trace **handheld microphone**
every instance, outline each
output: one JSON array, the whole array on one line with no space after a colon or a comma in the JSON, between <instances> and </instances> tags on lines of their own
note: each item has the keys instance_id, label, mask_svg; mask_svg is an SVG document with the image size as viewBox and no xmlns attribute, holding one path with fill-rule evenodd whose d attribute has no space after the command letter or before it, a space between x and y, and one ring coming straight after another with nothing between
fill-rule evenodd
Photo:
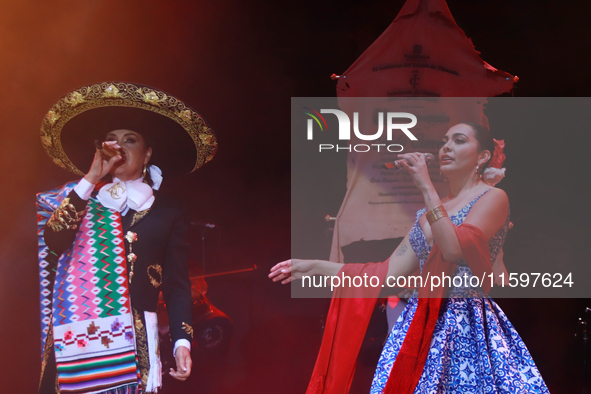
<instances>
[{"instance_id":1,"label":"handheld microphone","mask_svg":"<svg viewBox=\"0 0 591 394\"><path fill-rule=\"evenodd\" d=\"M383 166L387 169L399 169L404 167L399 163L403 161L407 164L409 164L408 160L404 159L400 159L393 162L385 163ZM429 165L435 161L435 157L433 154L429 153L424 153L425 158L428 166Z\"/></svg>"}]
</instances>

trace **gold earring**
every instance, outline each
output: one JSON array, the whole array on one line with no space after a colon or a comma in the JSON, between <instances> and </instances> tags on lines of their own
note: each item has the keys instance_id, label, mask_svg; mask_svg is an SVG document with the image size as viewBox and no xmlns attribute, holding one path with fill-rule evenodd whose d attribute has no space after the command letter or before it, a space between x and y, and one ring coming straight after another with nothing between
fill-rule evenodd
<instances>
[{"instance_id":1,"label":"gold earring","mask_svg":"<svg viewBox=\"0 0 591 394\"><path fill-rule=\"evenodd\" d=\"M147 165L144 165L142 176L145 178L146 177L147 169Z\"/></svg>"},{"instance_id":2,"label":"gold earring","mask_svg":"<svg viewBox=\"0 0 591 394\"><path fill-rule=\"evenodd\" d=\"M480 177L479 170L480 166L478 165L476 165L475 169L475 173L478 179Z\"/></svg>"}]
</instances>

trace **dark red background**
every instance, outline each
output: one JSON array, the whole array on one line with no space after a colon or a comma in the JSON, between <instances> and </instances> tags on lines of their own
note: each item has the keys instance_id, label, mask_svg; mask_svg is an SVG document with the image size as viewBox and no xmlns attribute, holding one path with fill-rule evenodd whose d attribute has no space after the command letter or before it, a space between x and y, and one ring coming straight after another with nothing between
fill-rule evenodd
<instances>
[{"instance_id":1,"label":"dark red background","mask_svg":"<svg viewBox=\"0 0 591 394\"><path fill-rule=\"evenodd\" d=\"M223 382L206 392L249 393L304 393L321 337L321 316L326 308L326 300L291 300L289 290L265 279L269 266L290 256L289 101L291 96L335 96L330 74L343 72L393 20L403 0L274 2L266 0L174 1L76 1L46 2L14 0L0 4L0 160L2 171L2 221L0 227L0 301L1 331L0 382L3 392L34 393L39 373L38 273L36 257L34 194L70 180L73 176L54 166L41 147L38 134L42 116L60 96L79 86L106 80L133 81L160 88L188 102L207 118L217 133L220 149L214 161L182 181L166 180L164 187L190 205L193 220L216 223L223 228L219 252L211 272L260 266L257 271L209 280L211 300L235 321L236 335ZM448 1L450 10L487 62L521 78L513 93L519 96L588 96L591 90L589 13L591 4L586 1ZM580 239L588 236L588 204L580 203L589 191L585 144L574 144L568 149L553 149L562 144L558 133L519 142L512 154L529 162L536 160L531 151L547 155L564 170L550 171L545 185L557 185L554 191L520 189L518 176L506 182L522 205L512 206L514 212L536 208L531 218L551 210L552 221L539 220L539 229L523 242L555 242L566 258L582 254L568 252L581 247ZM582 343L573 337L586 300L499 300L524 339L553 393L571 393L579 387ZM324 212L336 212L342 197L342 185L327 185ZM325 225L319 219L310 231ZM583 252L588 261L588 246Z\"/></svg>"}]
</instances>

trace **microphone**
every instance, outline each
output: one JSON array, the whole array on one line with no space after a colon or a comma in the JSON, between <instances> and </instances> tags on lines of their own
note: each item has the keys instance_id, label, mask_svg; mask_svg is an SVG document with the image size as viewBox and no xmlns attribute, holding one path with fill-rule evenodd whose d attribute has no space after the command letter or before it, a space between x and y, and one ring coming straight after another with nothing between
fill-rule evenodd
<instances>
[{"instance_id":1,"label":"microphone","mask_svg":"<svg viewBox=\"0 0 591 394\"><path fill-rule=\"evenodd\" d=\"M387 169L398 169L403 168L400 162L403 161L407 163L405 164L409 164L408 160L404 159L400 159L402 160L397 160L393 162L385 163L383 166ZM435 157L433 154L429 153L424 153L425 158L428 166L429 165L435 161Z\"/></svg>"}]
</instances>

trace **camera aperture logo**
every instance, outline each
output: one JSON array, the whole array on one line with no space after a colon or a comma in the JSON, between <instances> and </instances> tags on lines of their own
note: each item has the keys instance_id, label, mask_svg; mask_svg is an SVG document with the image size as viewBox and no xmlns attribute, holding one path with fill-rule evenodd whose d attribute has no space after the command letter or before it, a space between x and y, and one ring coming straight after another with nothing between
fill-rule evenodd
<instances>
[{"instance_id":1,"label":"camera aperture logo","mask_svg":"<svg viewBox=\"0 0 591 394\"><path fill-rule=\"evenodd\" d=\"M412 141L418 140L410 131L417 123L417 117L411 113L403 112L377 112L377 131L372 134L363 134L359 128L359 112L353 112L353 133L356 138L363 141L375 141L381 138L386 129L386 141L392 141L395 130L402 131L407 138ZM333 109L321 109L319 112L307 107L302 107L308 111L303 112L310 117L307 121L307 140L313 140L314 136L315 123L321 131L328 131L328 126L326 121L321 114L332 114L336 116L339 125L338 130L338 139L344 141L351 141L351 122L349 117L344 111ZM372 144L350 144L343 146L331 144L319 144L319 152L328 151L333 151L337 152L341 150L360 152L367 152L373 149L385 151L393 153L398 153L403 151L403 146L400 144L370 143ZM411 121L406 123L398 123L403 119Z\"/></svg>"},{"instance_id":2,"label":"camera aperture logo","mask_svg":"<svg viewBox=\"0 0 591 394\"><path fill-rule=\"evenodd\" d=\"M313 118L319 126L322 131L324 130L322 124L323 122L325 126L327 131L328 131L328 127L325 120L320 113L312 109L307 107L302 107L305 109L314 112L314 114L313 114L309 112L305 112L305 113ZM308 119L308 140L312 139L312 130L311 123L312 119ZM320 122L318 118L322 119L322 123Z\"/></svg>"}]
</instances>

